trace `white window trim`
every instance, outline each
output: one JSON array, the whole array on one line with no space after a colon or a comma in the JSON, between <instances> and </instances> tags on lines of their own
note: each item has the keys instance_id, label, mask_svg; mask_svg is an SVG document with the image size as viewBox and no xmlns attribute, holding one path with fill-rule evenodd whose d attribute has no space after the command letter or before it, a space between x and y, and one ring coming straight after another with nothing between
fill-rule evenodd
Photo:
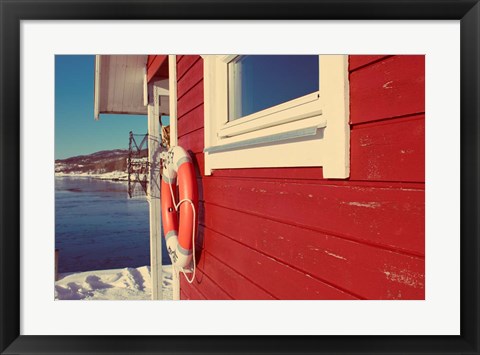
<instances>
[{"instance_id":1,"label":"white window trim","mask_svg":"<svg viewBox=\"0 0 480 355\"><path fill-rule=\"evenodd\" d=\"M205 174L209 175L216 169L254 168L267 167L323 167L323 177L328 178L347 178L349 174L349 104L348 55L320 55L320 91L232 121L228 122L228 76L227 63L236 56L205 55L204 59L205 159Z\"/></svg>"}]
</instances>

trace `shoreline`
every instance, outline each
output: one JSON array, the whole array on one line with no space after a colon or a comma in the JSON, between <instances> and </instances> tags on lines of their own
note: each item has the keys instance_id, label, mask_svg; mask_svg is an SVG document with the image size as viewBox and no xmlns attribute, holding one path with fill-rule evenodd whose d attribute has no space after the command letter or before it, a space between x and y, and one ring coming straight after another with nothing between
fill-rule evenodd
<instances>
[{"instance_id":1,"label":"shoreline","mask_svg":"<svg viewBox=\"0 0 480 355\"><path fill-rule=\"evenodd\" d=\"M82 173L71 173L55 172L55 177L62 177L83 178L88 178L107 181L120 182L128 182L128 173L116 171L112 172L100 174Z\"/></svg>"}]
</instances>

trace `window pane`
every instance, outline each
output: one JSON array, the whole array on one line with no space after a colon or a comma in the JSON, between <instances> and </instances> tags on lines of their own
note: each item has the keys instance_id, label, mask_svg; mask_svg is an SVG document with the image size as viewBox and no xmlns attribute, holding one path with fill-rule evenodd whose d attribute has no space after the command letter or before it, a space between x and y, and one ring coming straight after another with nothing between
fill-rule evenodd
<instances>
[{"instance_id":1,"label":"window pane","mask_svg":"<svg viewBox=\"0 0 480 355\"><path fill-rule=\"evenodd\" d=\"M228 64L229 84L229 122L239 118L311 93L319 90L319 57L315 55L249 55L237 57L233 62Z\"/></svg>"}]
</instances>

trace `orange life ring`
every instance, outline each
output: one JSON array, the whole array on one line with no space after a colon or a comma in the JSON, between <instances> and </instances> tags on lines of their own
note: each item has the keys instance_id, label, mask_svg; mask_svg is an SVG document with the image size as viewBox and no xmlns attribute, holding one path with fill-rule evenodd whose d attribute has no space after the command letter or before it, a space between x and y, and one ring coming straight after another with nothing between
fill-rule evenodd
<instances>
[{"instance_id":1,"label":"orange life ring","mask_svg":"<svg viewBox=\"0 0 480 355\"><path fill-rule=\"evenodd\" d=\"M167 249L173 264L178 267L183 268L189 265L192 259L193 251L192 249L193 245L192 238L196 232L196 228L198 217L198 191L196 178L193 164L189 155L183 148L176 146L169 150L163 164L161 187L161 205L163 229L166 241ZM178 180L179 206L175 206L175 197L177 193L177 178Z\"/></svg>"}]
</instances>

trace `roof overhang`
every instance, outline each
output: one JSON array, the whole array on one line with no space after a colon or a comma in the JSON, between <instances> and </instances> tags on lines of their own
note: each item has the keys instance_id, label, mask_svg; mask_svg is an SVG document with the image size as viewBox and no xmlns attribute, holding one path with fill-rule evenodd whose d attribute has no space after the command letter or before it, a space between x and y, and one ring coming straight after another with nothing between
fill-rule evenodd
<instances>
[{"instance_id":1,"label":"roof overhang","mask_svg":"<svg viewBox=\"0 0 480 355\"><path fill-rule=\"evenodd\" d=\"M146 68L148 55L96 55L95 66L95 76L94 111L95 119L98 120L100 114L124 114L147 115L147 77Z\"/></svg>"}]
</instances>

